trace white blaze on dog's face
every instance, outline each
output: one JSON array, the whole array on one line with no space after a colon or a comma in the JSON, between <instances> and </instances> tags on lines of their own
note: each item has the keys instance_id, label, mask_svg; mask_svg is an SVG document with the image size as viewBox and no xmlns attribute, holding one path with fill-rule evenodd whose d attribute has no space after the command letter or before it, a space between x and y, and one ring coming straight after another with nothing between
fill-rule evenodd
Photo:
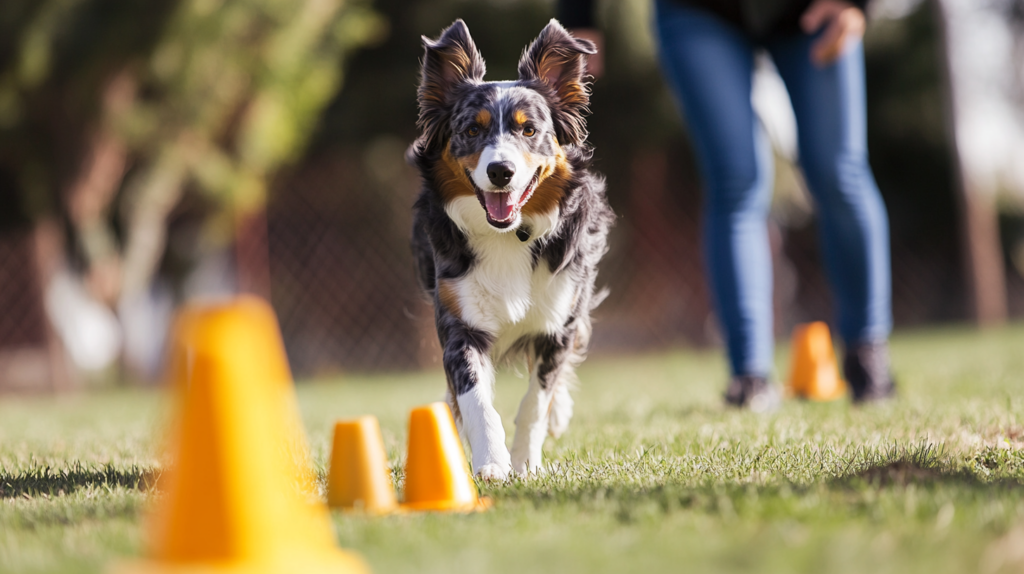
<instances>
[{"instance_id":1,"label":"white blaze on dog's face","mask_svg":"<svg viewBox=\"0 0 1024 574\"><path fill-rule=\"evenodd\" d=\"M474 93L457 105L452 120L453 133L448 152L459 165L472 185L488 223L496 229L507 230L518 226L523 209L531 200L539 185L555 173L564 162L564 154L555 137L549 108L545 99L537 91L510 83L491 83L478 86Z\"/></svg>"},{"instance_id":2,"label":"white blaze on dog's face","mask_svg":"<svg viewBox=\"0 0 1024 574\"><path fill-rule=\"evenodd\" d=\"M581 145L587 137L583 120L589 99L583 75L583 55L594 53L593 43L573 38L553 21L525 52L519 64L519 80L502 82L483 82L485 66L463 23L451 26L438 41L425 40L427 47L419 96L420 106L421 145L441 151L434 171L440 192L449 206L462 197L476 196L481 210L474 214L495 230L508 231L519 227L523 215L547 215L558 207L571 174L562 145ZM466 206L463 202L459 217L465 217Z\"/></svg>"}]
</instances>

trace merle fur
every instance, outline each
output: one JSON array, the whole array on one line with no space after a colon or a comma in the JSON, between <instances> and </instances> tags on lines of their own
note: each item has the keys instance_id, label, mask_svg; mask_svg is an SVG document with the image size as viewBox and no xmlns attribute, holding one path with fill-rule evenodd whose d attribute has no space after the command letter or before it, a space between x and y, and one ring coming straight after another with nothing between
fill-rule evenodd
<instances>
[{"instance_id":1,"label":"merle fur","mask_svg":"<svg viewBox=\"0 0 1024 574\"><path fill-rule=\"evenodd\" d=\"M420 91L420 138L411 146L407 157L420 170L423 186L414 207L412 246L420 285L434 302L436 326L443 352L443 362L452 397L462 395L478 383L471 365L479 356L489 355L495 335L472 328L439 302L437 280L463 277L473 267L475 256L464 234L447 215L434 169L449 141L455 154L473 151L457 147L465 144L458 136L495 87L482 82L485 67L464 23L459 19L436 40L424 39L425 53ZM590 171L593 150L585 143L586 133L583 116L587 111L587 99L578 100L579 92L571 92L571 101L562 100L558 88L538 76L536 57L545 49L555 54L568 69L562 74L581 83L580 89L586 97L587 88L582 79L582 56L595 51L592 43L572 37L553 21L524 54L517 85L532 90L537 100L526 102L540 116L546 115L565 155L571 174L564 188L557 227L548 235L531 243L534 265L547 265L552 273L566 273L575 279L578 295L568 321L557 334L529 334L510 348L509 353L531 351L539 363L540 384L547 389L567 362L583 360L591 330L590 313L605 295L594 290L598 263L607 250L606 237L615 217L605 197L604 178ZM464 66L452 66L453 62L470 62ZM457 68L446 72L444 66ZM536 145L544 145L541 137Z\"/></svg>"}]
</instances>

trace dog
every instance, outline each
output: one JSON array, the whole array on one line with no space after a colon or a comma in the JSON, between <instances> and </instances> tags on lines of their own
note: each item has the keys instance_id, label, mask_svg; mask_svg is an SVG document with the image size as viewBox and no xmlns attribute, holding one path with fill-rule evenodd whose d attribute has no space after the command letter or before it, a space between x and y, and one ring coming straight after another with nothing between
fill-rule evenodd
<instances>
[{"instance_id":1,"label":"dog","mask_svg":"<svg viewBox=\"0 0 1024 574\"><path fill-rule=\"evenodd\" d=\"M607 235L615 216L605 197L605 180L589 170L592 158L584 116L589 113L589 77L585 76L585 56L596 53L594 43L573 37L553 19L524 52L518 66L518 81L484 82L485 64L463 20L457 20L435 40L423 37L424 51L418 97L418 135L407 156L420 172L423 186L414 206L412 245L420 285L432 300L448 386L447 399L461 433L471 445L473 473L485 479L505 479L513 471L521 475L542 472L542 448L547 434L557 438L565 431L574 410L570 390L575 381L575 368L583 361L591 334L590 314L605 294L594 290L598 263L607 250ZM493 405L494 365L526 356L530 386L519 407L511 453L506 446L503 424Z\"/></svg>"}]
</instances>

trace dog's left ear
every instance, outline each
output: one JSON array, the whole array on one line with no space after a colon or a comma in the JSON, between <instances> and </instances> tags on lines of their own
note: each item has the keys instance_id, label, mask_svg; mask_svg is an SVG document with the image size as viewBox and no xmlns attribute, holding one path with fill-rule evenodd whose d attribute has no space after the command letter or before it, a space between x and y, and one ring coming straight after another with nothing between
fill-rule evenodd
<instances>
[{"instance_id":1,"label":"dog's left ear","mask_svg":"<svg viewBox=\"0 0 1024 574\"><path fill-rule=\"evenodd\" d=\"M573 37L553 18L535 40L524 52L518 67L520 80L536 82L549 89L548 97L552 100L556 133L560 143L580 145L586 140L587 134L584 117L589 111L589 82L584 76L586 55L598 53L592 41Z\"/></svg>"}]
</instances>

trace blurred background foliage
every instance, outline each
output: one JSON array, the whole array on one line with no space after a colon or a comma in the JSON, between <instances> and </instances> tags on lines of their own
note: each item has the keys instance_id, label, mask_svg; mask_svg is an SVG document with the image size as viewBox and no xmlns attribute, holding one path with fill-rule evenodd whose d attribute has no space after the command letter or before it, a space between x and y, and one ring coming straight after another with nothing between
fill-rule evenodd
<instances>
[{"instance_id":1,"label":"blurred background foliage","mask_svg":"<svg viewBox=\"0 0 1024 574\"><path fill-rule=\"evenodd\" d=\"M386 35L387 22L359 0L195 0L151 2L70 0L10 0L3 9L0 54L0 163L19 201L18 217L31 220L56 213L67 217L84 267L123 255L123 279L108 297L145 288L163 252L162 228L167 214L176 206L186 188L193 188L218 205L218 216L261 209L266 200L266 179L285 162L294 161L302 152L323 107L336 94L342 81L344 56Z\"/></svg>"},{"instance_id":2,"label":"blurred background foliage","mask_svg":"<svg viewBox=\"0 0 1024 574\"><path fill-rule=\"evenodd\" d=\"M75 312L46 299L52 277L66 271L84 300L107 309L116 324L119 364L140 377L158 372L162 342L174 305L193 297L243 290L269 296L279 314L293 366L301 373L348 369L406 368L437 364L430 308L416 291L408 245L411 204L418 188L417 175L404 162L404 149L414 138L421 35L434 36L457 17L465 19L488 64L488 79L514 79L518 55L555 12L551 0L5 0L0 11L0 236L49 224L62 246L44 267L35 306L45 307L62 346L75 346L54 316ZM598 18L606 34L606 73L595 85L589 127L598 169L608 176L610 198L620 217L601 279L614 293L601 311L595 341L597 351L646 349L675 344L714 344L718 337L705 292L698 240L700 185L682 120L662 82L650 32L651 2L600 1ZM866 40L871 158L892 218L895 310L898 326L970 318L958 230L955 147L948 124L943 37L935 1L901 2L903 12L872 20ZM797 171L780 152L772 225L778 332L785 335L795 322L829 318L830 301L818 258L813 214ZM1013 255L1024 243L1018 197L1003 194L1001 228L1011 315L1024 315L1024 254L1018 267ZM1002 0L1009 20L1019 22L1020 1ZM25 300L0 290L0 307Z\"/></svg>"}]
</instances>

